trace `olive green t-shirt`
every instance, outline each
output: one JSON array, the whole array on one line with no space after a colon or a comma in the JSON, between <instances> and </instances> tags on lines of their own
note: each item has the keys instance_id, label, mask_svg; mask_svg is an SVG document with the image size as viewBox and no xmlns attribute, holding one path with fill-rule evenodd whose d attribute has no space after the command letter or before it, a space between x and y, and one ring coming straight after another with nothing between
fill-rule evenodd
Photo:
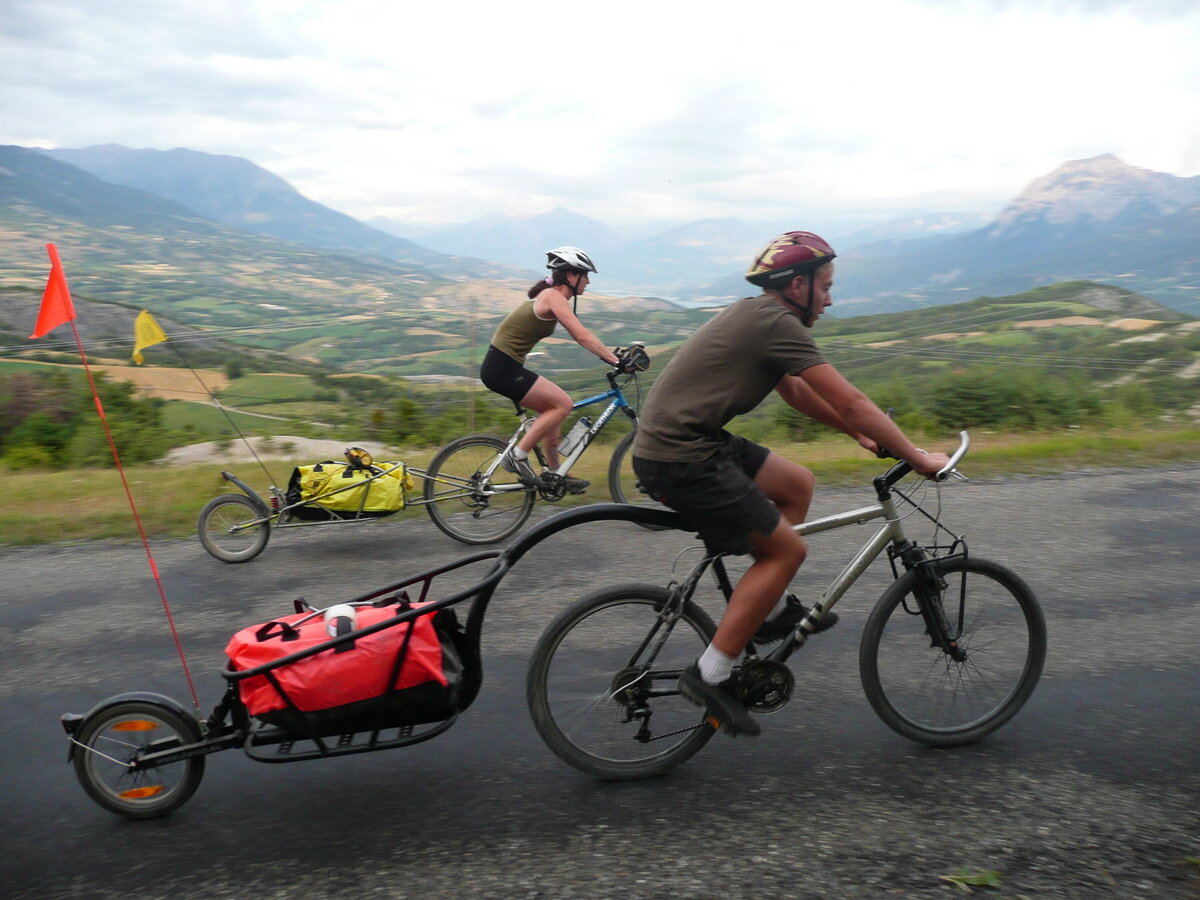
<instances>
[{"instance_id":1,"label":"olive green t-shirt","mask_svg":"<svg viewBox=\"0 0 1200 900\"><path fill-rule=\"evenodd\" d=\"M705 460L724 444L723 429L730 420L757 407L785 376L825 362L798 314L766 294L733 302L704 325L685 342L655 382L639 415L638 431L633 446L634 455L650 460L669 462L692 462Z\"/></svg>"},{"instance_id":2,"label":"olive green t-shirt","mask_svg":"<svg viewBox=\"0 0 1200 900\"><path fill-rule=\"evenodd\" d=\"M532 348L541 340L553 333L558 323L556 319L543 319L538 317L534 311L534 300L530 299L524 302L510 312L498 327L491 341L492 345L519 363L523 365Z\"/></svg>"}]
</instances>

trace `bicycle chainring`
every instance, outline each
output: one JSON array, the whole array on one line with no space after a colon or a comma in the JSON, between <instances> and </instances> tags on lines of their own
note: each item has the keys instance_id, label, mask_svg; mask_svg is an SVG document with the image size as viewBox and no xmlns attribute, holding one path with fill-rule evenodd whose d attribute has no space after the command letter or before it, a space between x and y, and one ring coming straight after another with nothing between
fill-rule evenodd
<instances>
[{"instance_id":1,"label":"bicycle chainring","mask_svg":"<svg viewBox=\"0 0 1200 900\"><path fill-rule=\"evenodd\" d=\"M554 472L543 472L540 477L541 485L538 490L542 499L548 502L556 502L562 499L567 492L564 476Z\"/></svg>"},{"instance_id":2,"label":"bicycle chainring","mask_svg":"<svg viewBox=\"0 0 1200 900\"><path fill-rule=\"evenodd\" d=\"M786 665L775 660L759 659L751 659L744 664L740 670L737 681L739 698L747 708L759 713L768 713L777 711L787 704L793 694L795 683L794 675Z\"/></svg>"}]
</instances>

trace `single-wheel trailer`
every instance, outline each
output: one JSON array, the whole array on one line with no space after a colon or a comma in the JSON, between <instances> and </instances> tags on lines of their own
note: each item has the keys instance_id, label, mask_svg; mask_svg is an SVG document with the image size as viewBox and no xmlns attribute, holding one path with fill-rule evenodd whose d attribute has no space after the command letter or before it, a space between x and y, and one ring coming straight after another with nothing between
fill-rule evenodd
<instances>
[{"instance_id":1,"label":"single-wheel trailer","mask_svg":"<svg viewBox=\"0 0 1200 900\"><path fill-rule=\"evenodd\" d=\"M279 636L296 650L262 664L236 668L230 663L221 673L227 683L222 698L208 716L201 717L181 703L161 694L139 691L123 693L101 701L84 714L66 714L61 719L69 740L68 759L88 796L105 809L133 820L163 816L185 804L200 784L208 755L237 748L258 762L285 763L403 747L429 740L447 730L473 702L483 681L480 642L485 611L502 577L535 545L563 529L587 522L624 521L664 529L677 524L672 513L629 505L595 504L569 510L536 524L504 550L486 550L399 581L321 611L296 600L296 615L245 630L265 642ZM296 684L312 680L309 674L287 675L305 665L321 667L368 652L385 633L397 635L381 668L383 692L317 716L308 709ZM405 666L419 650L418 620L432 618L443 643L444 685L428 680L414 688L404 685ZM346 609L357 610L357 628L324 632L319 642L306 644L300 637L306 621L321 628L330 616ZM489 563L485 576L471 587L438 597L436 580L445 574ZM253 692L266 684L278 691L278 707L264 714L251 708ZM462 626L456 613L466 611Z\"/></svg>"},{"instance_id":2,"label":"single-wheel trailer","mask_svg":"<svg viewBox=\"0 0 1200 900\"><path fill-rule=\"evenodd\" d=\"M247 562L257 557L266 547L273 528L361 524L387 518L407 506L421 505L428 502L411 494L414 475L424 477L424 471L400 462L375 463L367 451L353 447L345 449L346 464L328 461L296 469L287 490L271 483L265 498L232 472L222 471L221 477L241 491L221 494L208 502L199 513L197 526L200 543L216 559L229 563ZM326 469L330 477L314 481L307 480Z\"/></svg>"}]
</instances>

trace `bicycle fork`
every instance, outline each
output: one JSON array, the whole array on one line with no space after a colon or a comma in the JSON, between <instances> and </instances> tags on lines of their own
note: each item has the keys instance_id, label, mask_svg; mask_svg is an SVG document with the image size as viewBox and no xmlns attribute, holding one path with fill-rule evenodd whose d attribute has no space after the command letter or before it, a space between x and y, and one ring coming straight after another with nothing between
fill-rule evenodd
<instances>
[{"instance_id":1,"label":"bicycle fork","mask_svg":"<svg viewBox=\"0 0 1200 900\"><path fill-rule=\"evenodd\" d=\"M889 555L900 560L905 570L916 573L914 591L918 604L918 609L926 624L926 633L931 637L931 646L939 647L957 662L965 660L966 656L957 639L961 636L962 611L960 607L958 629L952 627L946 614L943 596L948 587L947 583L936 571L933 559L928 558L923 548L905 540L889 548Z\"/></svg>"}]
</instances>

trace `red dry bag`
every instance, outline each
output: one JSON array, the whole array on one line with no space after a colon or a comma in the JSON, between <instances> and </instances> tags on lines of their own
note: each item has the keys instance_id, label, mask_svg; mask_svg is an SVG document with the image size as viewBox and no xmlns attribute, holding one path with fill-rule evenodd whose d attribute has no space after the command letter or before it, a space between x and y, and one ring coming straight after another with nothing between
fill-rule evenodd
<instances>
[{"instance_id":1,"label":"red dry bag","mask_svg":"<svg viewBox=\"0 0 1200 900\"><path fill-rule=\"evenodd\" d=\"M463 668L456 643L462 633L452 610L447 609L418 617L269 670L238 682L239 696L250 714L262 721L304 734L334 734L441 721L456 713ZM225 650L231 670L244 671L332 641L320 612L297 614L240 630L230 640ZM357 607L357 632L414 608L406 603L381 607Z\"/></svg>"}]
</instances>

